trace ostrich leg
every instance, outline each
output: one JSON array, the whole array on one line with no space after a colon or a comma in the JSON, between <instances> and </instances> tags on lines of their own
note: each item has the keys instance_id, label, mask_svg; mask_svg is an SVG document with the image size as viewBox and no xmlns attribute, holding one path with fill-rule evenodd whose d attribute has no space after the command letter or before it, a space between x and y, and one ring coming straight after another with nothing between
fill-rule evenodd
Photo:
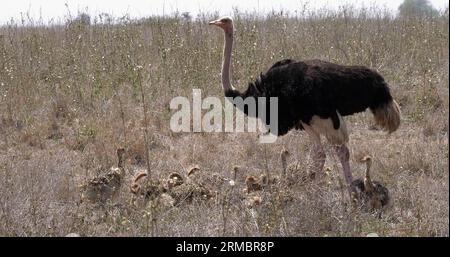
<instances>
[{"instance_id":1,"label":"ostrich leg","mask_svg":"<svg viewBox=\"0 0 450 257\"><path fill-rule=\"evenodd\" d=\"M350 191L350 186L353 181L352 173L351 173L349 161L349 157L350 155L348 147L347 148L346 144L341 144L343 145L338 145L334 146L335 151L337 155L341 162L343 168L344 176L348 186ZM350 193L351 195L351 190Z\"/></svg>"},{"instance_id":2,"label":"ostrich leg","mask_svg":"<svg viewBox=\"0 0 450 257\"><path fill-rule=\"evenodd\" d=\"M313 146L310 153L310 157L313 161L311 165L310 163L309 169L310 175L315 174L315 177L319 180L324 177L323 170L326 158L326 155L321 142L320 135L309 126L309 125L302 123L302 125L305 130L311 139Z\"/></svg>"}]
</instances>

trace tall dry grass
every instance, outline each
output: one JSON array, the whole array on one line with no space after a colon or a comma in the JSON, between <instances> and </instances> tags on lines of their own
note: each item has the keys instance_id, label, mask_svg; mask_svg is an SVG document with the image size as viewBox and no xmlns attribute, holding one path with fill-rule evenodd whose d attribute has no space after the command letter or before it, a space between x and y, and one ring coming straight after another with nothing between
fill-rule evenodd
<instances>
[{"instance_id":1,"label":"tall dry grass","mask_svg":"<svg viewBox=\"0 0 450 257\"><path fill-rule=\"evenodd\" d=\"M275 12L264 17L235 12L236 40L233 56L232 79L240 90L277 60L284 58L310 59L318 58L342 64L364 65L376 69L385 77L402 109L403 116L401 128L390 136L368 129L372 122L372 114L364 113L347 118L350 130L351 165L355 176L361 176L363 167L355 161L358 155L369 153L374 156L374 177L386 184L392 194L393 204L380 219L367 213L352 212L346 195L342 193L341 167L329 150L326 166L331 168L327 186L318 190L311 184L294 183L292 187L275 186L263 192L262 205L249 210L241 200L242 178L238 182L236 191L220 187L217 201L207 202L200 201L167 209L131 207L129 188L123 187L118 202L100 206L81 203L78 185L101 170L115 164L115 149L121 145L127 148L127 167L131 172L138 167L149 167L153 178L163 177L174 171L181 171L193 164L199 164L206 179L214 172L230 178L233 165L241 165L241 176L248 174L258 175L268 169L271 174L278 174L281 169L279 154L283 148L288 148L301 170L306 170L310 144L305 133L293 131L269 146L257 144L257 135L245 133L172 133L169 127L170 112L169 103L174 96L191 96L193 87L202 89L203 96L221 96L220 77L223 37L221 32L207 25L214 15L203 14L191 20L178 15L137 20L117 18L104 14L91 18L92 24L71 17L65 25L44 25L32 20L0 26L0 236L59 236L74 232L85 235L223 236L363 236L370 232L391 236L448 236L449 198L448 170L449 58L449 27L448 10L437 17L398 19L380 9L356 9L349 6L337 12L323 10L295 16Z\"/></svg>"}]
</instances>

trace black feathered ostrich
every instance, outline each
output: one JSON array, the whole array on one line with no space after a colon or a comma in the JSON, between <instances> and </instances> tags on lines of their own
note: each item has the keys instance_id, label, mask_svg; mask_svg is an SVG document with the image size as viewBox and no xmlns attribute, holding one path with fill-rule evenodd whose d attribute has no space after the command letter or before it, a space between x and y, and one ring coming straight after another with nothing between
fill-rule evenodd
<instances>
[{"instance_id":1,"label":"black feathered ostrich","mask_svg":"<svg viewBox=\"0 0 450 257\"><path fill-rule=\"evenodd\" d=\"M222 70L222 86L226 97L253 97L257 103L258 97L278 97L278 136L284 135L291 129L305 130L314 143L311 153L312 162L311 171L316 173L316 177L322 177L326 155L319 136L324 135L333 146L342 165L346 181L349 186L353 180L349 165L348 134L345 123L342 117L370 109L374 115L376 123L390 133L396 130L400 124L400 111L397 103L392 97L388 86L381 75L375 71L361 66L343 66L319 60L298 61L287 59L277 62L265 73L260 75L258 79L249 85L246 91L240 92L231 85L230 78L230 68L233 39L233 20L229 17L224 17L208 23L223 28L225 35ZM244 107L243 112L248 114L248 110Z\"/></svg>"}]
</instances>

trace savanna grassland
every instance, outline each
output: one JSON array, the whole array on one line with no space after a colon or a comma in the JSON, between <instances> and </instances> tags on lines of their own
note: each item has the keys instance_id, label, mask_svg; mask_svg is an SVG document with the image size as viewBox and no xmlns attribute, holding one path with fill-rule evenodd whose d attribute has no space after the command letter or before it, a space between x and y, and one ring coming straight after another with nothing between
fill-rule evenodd
<instances>
[{"instance_id":1,"label":"savanna grassland","mask_svg":"<svg viewBox=\"0 0 450 257\"><path fill-rule=\"evenodd\" d=\"M30 20L0 26L0 236L63 236L71 232L87 236L363 236L373 232L383 236L449 236L449 173L448 162L449 104L449 25L448 10L436 17L397 18L377 8L358 10L348 7L336 12L323 10L290 16L282 13L272 13L264 17L236 12L233 16L236 28L232 67L232 82L241 90L260 73L282 58L310 59L316 58L348 65L364 65L375 69L384 76L401 108L402 122L400 129L390 135L372 128L373 116L369 111L346 118L350 132L351 166L355 177L362 177L364 166L357 161L364 153L374 156L373 177L389 187L392 202L381 217L353 209L343 188L342 169L331 148L327 147L328 152L326 185L319 188L312 182L294 181L288 186L280 182L261 191L261 204L250 208L243 197L244 180L246 175L259 175L266 172L275 177L281 173L280 151L287 148L291 154L289 163L297 162L299 176L307 170L311 145L305 132L292 131L272 144L259 144L257 133L173 133L168 125L173 111L169 107L170 100L178 95L192 98L192 88L202 89L202 96L223 96L220 84L220 69L222 57L223 32L208 25L208 21L219 16L205 14L191 19L180 15L134 20L101 15L88 20L69 17L64 25L46 25ZM210 200L199 198L170 207L155 200L138 207L131 204L130 180L137 169L149 169L153 180L166 178L172 172L185 173L193 165L199 165L198 179L218 193ZM126 181L116 198L103 204L81 201L80 185L117 163L115 152L118 147L126 148ZM235 188L213 180L218 177L230 178L234 165L239 165Z\"/></svg>"}]
</instances>

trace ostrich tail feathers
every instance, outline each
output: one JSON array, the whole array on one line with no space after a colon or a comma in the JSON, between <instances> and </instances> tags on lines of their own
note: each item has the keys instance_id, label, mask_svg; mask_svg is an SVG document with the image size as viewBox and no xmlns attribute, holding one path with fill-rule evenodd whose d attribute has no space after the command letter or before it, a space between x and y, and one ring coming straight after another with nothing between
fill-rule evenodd
<instances>
[{"instance_id":1,"label":"ostrich tail feathers","mask_svg":"<svg viewBox=\"0 0 450 257\"><path fill-rule=\"evenodd\" d=\"M371 111L373 112L376 124L380 126L384 129L388 131L388 133L391 133L397 130L400 125L400 121L401 117L400 109L398 103L394 100L392 99L391 101Z\"/></svg>"}]
</instances>

